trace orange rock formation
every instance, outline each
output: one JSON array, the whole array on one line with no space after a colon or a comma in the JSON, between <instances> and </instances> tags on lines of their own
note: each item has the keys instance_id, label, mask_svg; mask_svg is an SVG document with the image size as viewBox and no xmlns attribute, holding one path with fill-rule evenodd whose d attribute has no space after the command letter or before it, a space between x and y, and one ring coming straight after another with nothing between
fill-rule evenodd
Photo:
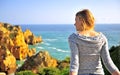
<instances>
[{"instance_id":1,"label":"orange rock formation","mask_svg":"<svg viewBox=\"0 0 120 75\"><path fill-rule=\"evenodd\" d=\"M33 33L28 29L24 32L25 41L27 44L31 44L32 45L37 43L42 42L42 38L40 37L35 37Z\"/></svg>"},{"instance_id":2,"label":"orange rock formation","mask_svg":"<svg viewBox=\"0 0 120 75\"><path fill-rule=\"evenodd\" d=\"M27 59L22 66L22 67L19 68L20 72L22 70L32 70L33 72L37 72L38 68L42 67L40 68L49 67L57 67L58 65L57 60L51 57L47 51L40 51L40 52L33 56Z\"/></svg>"},{"instance_id":3,"label":"orange rock formation","mask_svg":"<svg viewBox=\"0 0 120 75\"><path fill-rule=\"evenodd\" d=\"M30 49L28 48L28 44L34 44L42 41L42 38L38 37L35 37L31 31L29 30L27 30L27 31L23 33L23 32L20 26L17 25L13 26L7 23L0 23L0 71L6 72L8 73L15 72L16 68L16 59L22 60L35 54L36 50L34 49ZM25 42L27 41L25 40L31 40L29 41Z\"/></svg>"}]
</instances>

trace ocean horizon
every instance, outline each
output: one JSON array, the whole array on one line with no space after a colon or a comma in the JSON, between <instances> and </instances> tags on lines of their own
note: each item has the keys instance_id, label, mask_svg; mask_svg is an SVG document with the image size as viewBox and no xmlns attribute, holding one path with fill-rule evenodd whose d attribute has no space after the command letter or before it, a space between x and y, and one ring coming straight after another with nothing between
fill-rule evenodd
<instances>
[{"instance_id":1,"label":"ocean horizon","mask_svg":"<svg viewBox=\"0 0 120 75\"><path fill-rule=\"evenodd\" d=\"M72 24L24 24L20 25L23 31L25 31L27 29L31 30L35 36L41 36L43 40L43 42L41 43L39 43L35 45L29 45L30 48L36 48L37 52L46 50L47 51L49 52L51 56L59 60L61 60L65 59L65 58L70 56L70 50L68 44L68 39L69 35L76 32L75 29L74 25ZM113 46L115 46L120 45L120 24L96 24L95 26L95 30L99 32L102 32L107 37L109 45L109 49L110 48Z\"/></svg>"}]
</instances>

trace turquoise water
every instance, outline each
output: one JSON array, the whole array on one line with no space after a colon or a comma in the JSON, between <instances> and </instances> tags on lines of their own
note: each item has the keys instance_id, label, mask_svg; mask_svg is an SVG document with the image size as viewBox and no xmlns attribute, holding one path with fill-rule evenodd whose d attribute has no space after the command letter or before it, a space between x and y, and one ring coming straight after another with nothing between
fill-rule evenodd
<instances>
[{"instance_id":1,"label":"turquoise water","mask_svg":"<svg viewBox=\"0 0 120 75\"><path fill-rule=\"evenodd\" d=\"M26 29L30 29L36 36L42 36L43 42L41 43L39 43L35 45L31 45L28 47L32 48L30 47L36 48L37 52L41 51L39 50L44 50L42 51L47 50L50 54L51 56L57 59L62 60L69 56L70 56L70 50L68 44L68 36L74 32L75 32L75 28L74 25L68 25L64 24L60 25L61 24L57 25L21 25L21 26L24 32ZM115 46L120 44L120 24L108 24L110 25L106 24L108 25L104 24L99 24L101 25L96 25L95 30L96 28L96 32L97 31L104 33L108 39L109 47L109 48L114 45Z\"/></svg>"}]
</instances>

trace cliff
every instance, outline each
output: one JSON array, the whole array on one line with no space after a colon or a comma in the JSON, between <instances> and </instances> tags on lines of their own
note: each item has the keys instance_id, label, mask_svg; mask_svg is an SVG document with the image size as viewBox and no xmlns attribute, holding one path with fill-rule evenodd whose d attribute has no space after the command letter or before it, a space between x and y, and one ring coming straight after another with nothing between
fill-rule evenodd
<instances>
[{"instance_id":1,"label":"cliff","mask_svg":"<svg viewBox=\"0 0 120 75\"><path fill-rule=\"evenodd\" d=\"M31 44L32 45L37 43L42 42L42 38L40 36L38 37L34 36L34 35L28 28L24 33L24 37L25 41L27 44Z\"/></svg>"},{"instance_id":2,"label":"cliff","mask_svg":"<svg viewBox=\"0 0 120 75\"><path fill-rule=\"evenodd\" d=\"M21 60L25 59L26 57L30 57L36 53L36 50L34 49L29 49L28 46L30 44L35 44L41 42L42 42L42 38L41 37L37 37L29 30L28 30L24 32L22 30L20 26L18 25L13 25L6 23L1 23L0 21L0 71L8 73L15 72L16 68L16 59ZM25 42L27 41L25 40L31 40L29 41Z\"/></svg>"},{"instance_id":3,"label":"cliff","mask_svg":"<svg viewBox=\"0 0 120 75\"><path fill-rule=\"evenodd\" d=\"M18 70L19 71L27 70L31 70L35 73L39 72L38 71L38 68L53 67L57 67L58 63L57 65L57 60L51 57L47 51L41 51L39 52L35 55L28 58L24 63Z\"/></svg>"},{"instance_id":4,"label":"cliff","mask_svg":"<svg viewBox=\"0 0 120 75\"><path fill-rule=\"evenodd\" d=\"M12 53L8 50L8 48L4 46L0 46L0 73L1 71L7 73L8 74L12 73L16 71L16 60Z\"/></svg>"}]
</instances>

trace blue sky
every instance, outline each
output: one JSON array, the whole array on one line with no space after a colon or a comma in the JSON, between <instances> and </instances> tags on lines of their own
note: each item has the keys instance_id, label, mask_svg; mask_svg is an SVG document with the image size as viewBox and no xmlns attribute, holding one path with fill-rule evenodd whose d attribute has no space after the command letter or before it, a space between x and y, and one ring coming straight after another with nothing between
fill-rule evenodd
<instances>
[{"instance_id":1,"label":"blue sky","mask_svg":"<svg viewBox=\"0 0 120 75\"><path fill-rule=\"evenodd\" d=\"M90 9L92 13L93 13L96 20L96 23L120 23L120 5L120 0L0 0L0 22L5 22L13 24L74 24L74 20L76 12L83 9Z\"/></svg>"}]
</instances>

